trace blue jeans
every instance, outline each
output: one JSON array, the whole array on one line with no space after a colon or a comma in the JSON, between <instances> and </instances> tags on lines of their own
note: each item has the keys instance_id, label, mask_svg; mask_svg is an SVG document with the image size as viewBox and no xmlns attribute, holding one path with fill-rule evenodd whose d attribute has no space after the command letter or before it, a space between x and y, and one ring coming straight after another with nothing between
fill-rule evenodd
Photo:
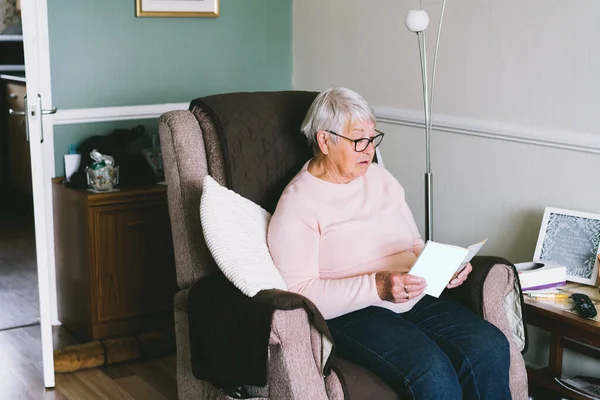
<instances>
[{"instance_id":1,"label":"blue jeans","mask_svg":"<svg viewBox=\"0 0 600 400\"><path fill-rule=\"evenodd\" d=\"M508 341L500 330L461 305L449 300L439 299L426 295L410 311L399 314L384 308L371 306L327 321L339 356L372 371L400 395L412 399L424 400L429 399L511 399L509 388L509 372L510 358Z\"/></svg>"}]
</instances>

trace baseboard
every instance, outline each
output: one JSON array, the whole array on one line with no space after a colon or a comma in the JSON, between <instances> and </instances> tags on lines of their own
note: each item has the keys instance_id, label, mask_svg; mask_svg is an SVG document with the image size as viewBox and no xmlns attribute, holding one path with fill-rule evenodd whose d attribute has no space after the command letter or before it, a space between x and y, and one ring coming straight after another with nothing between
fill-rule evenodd
<instances>
[{"instance_id":1,"label":"baseboard","mask_svg":"<svg viewBox=\"0 0 600 400\"><path fill-rule=\"evenodd\" d=\"M434 130L459 134L556 148L600 154L600 134L578 132L531 127L500 122L442 115L435 114L432 118ZM126 120L153 119L168 111L188 109L189 103L167 103L161 104L98 108L59 110L53 118L53 125L79 124ZM382 107L374 107L378 121L397 125L423 128L423 113L419 111Z\"/></svg>"}]
</instances>

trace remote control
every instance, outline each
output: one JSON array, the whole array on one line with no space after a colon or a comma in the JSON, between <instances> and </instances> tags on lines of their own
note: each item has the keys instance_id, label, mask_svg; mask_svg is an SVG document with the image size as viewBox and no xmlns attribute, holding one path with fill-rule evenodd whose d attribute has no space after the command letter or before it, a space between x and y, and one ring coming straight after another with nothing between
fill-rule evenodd
<instances>
[{"instance_id":1,"label":"remote control","mask_svg":"<svg viewBox=\"0 0 600 400\"><path fill-rule=\"evenodd\" d=\"M573 293L571 297L575 305L577 312L583 317L588 318L592 318L597 315L597 311L594 305L588 296L584 294L580 293Z\"/></svg>"}]
</instances>

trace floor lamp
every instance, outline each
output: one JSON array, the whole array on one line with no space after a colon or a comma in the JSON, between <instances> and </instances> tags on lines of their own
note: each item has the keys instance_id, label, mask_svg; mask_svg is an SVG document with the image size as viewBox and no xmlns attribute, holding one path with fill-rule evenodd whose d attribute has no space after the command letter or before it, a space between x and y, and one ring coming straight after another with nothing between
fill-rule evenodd
<instances>
[{"instance_id":1,"label":"floor lamp","mask_svg":"<svg viewBox=\"0 0 600 400\"><path fill-rule=\"evenodd\" d=\"M431 169L431 112L433 101L433 92L435 80L435 73L437 61L438 47L445 8L446 0L443 0L435 47L431 85L431 90L429 90L428 81L426 50L426 42L425 31L429 24L429 17L427 13L423 8L422 0L421 1L421 9L409 11L405 18L405 24L408 30L417 34L419 48L422 80L425 119L426 155L425 186L425 240L433 240L433 208L432 185L433 175Z\"/></svg>"}]
</instances>

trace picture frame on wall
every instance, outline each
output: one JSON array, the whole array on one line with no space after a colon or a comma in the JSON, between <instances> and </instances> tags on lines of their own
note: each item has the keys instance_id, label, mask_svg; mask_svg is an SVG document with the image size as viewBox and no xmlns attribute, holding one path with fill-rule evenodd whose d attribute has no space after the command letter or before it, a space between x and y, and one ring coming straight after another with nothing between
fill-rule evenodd
<instances>
[{"instance_id":1,"label":"picture frame on wall","mask_svg":"<svg viewBox=\"0 0 600 400\"><path fill-rule=\"evenodd\" d=\"M566 267L568 281L591 285L598 285L598 258L600 243L600 215L589 213L550 207L546 207L543 218L534 255L534 260L549 261Z\"/></svg>"},{"instance_id":2,"label":"picture frame on wall","mask_svg":"<svg viewBox=\"0 0 600 400\"><path fill-rule=\"evenodd\" d=\"M136 17L219 17L219 0L136 0Z\"/></svg>"}]
</instances>

